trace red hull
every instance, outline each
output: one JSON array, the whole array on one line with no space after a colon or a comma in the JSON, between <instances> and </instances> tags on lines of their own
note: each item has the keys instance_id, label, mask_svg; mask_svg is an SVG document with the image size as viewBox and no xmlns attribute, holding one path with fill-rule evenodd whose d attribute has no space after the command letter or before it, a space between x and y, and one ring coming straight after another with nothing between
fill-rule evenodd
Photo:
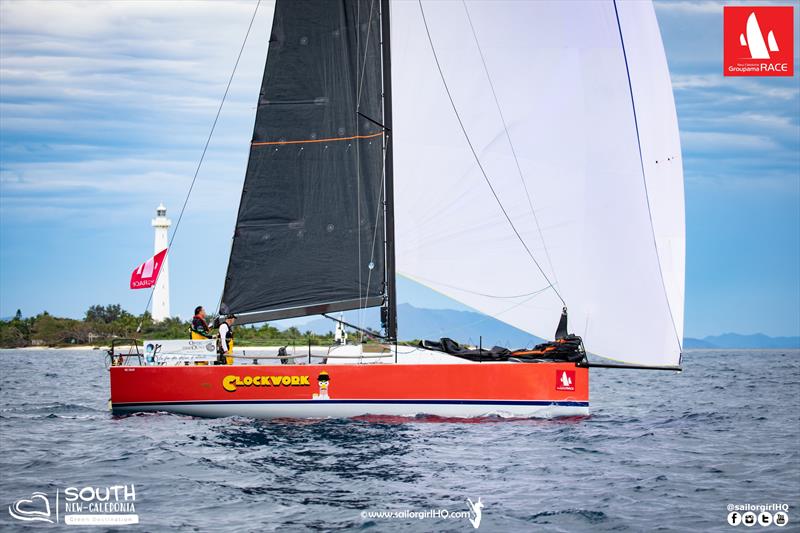
<instances>
[{"instance_id":1,"label":"red hull","mask_svg":"<svg viewBox=\"0 0 800 533\"><path fill-rule=\"evenodd\" d=\"M111 367L111 401L114 412L167 411L204 416L228 416L237 414L267 418L275 416L356 416L362 414L441 414L445 416L478 416L497 412L517 416L553 416L588 413L588 369L576 367L573 363L476 363L472 364L423 364L276 365Z\"/></svg>"}]
</instances>

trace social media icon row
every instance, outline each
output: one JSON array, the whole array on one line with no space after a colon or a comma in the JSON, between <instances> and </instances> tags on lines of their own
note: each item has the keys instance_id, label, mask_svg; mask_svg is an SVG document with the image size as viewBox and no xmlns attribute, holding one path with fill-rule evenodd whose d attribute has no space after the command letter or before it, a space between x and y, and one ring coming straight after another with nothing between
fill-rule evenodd
<instances>
[{"instance_id":1,"label":"social media icon row","mask_svg":"<svg viewBox=\"0 0 800 533\"><path fill-rule=\"evenodd\" d=\"M763 511L757 515L753 512L749 511L744 513L734 512L729 513L727 518L729 525L736 526L743 524L748 527L754 526L757 523L765 527L773 524L777 526L782 527L788 524L788 514L784 512L776 512L774 515L769 512Z\"/></svg>"}]
</instances>

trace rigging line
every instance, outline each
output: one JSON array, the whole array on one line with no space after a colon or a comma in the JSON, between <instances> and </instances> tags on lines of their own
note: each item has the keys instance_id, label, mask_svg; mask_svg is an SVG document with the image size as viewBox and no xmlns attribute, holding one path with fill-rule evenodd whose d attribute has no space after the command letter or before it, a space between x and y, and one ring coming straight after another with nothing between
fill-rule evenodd
<instances>
[{"instance_id":1,"label":"rigging line","mask_svg":"<svg viewBox=\"0 0 800 533\"><path fill-rule=\"evenodd\" d=\"M223 282L223 287L219 297L217 306L216 308L218 316L222 316L221 310L221 306L224 293L224 286L225 284ZM231 255L234 241L234 236L232 235L230 240L228 258Z\"/></svg>"},{"instance_id":2,"label":"rigging line","mask_svg":"<svg viewBox=\"0 0 800 533\"><path fill-rule=\"evenodd\" d=\"M356 111L360 110L360 100L361 96L366 66L366 60L369 48L369 44L371 32L371 26L372 16L373 12L374 0L371 0L370 7L370 12L368 22L368 30L365 45L364 58L361 69L358 92L357 94ZM360 28L359 30L359 36L360 34Z\"/></svg>"},{"instance_id":3,"label":"rigging line","mask_svg":"<svg viewBox=\"0 0 800 533\"><path fill-rule=\"evenodd\" d=\"M194 186L196 181L205 156L226 99L236 71L259 8L261 0L258 0L254 10L230 76L210 130L184 201L173 232L168 244L168 255L176 236ZM159 270L154 284L146 305L145 312L150 305L161 271ZM143 318L136 331L140 332L143 324Z\"/></svg>"},{"instance_id":4,"label":"rigging line","mask_svg":"<svg viewBox=\"0 0 800 533\"><path fill-rule=\"evenodd\" d=\"M376 124L376 121L368 117L360 112L360 103L365 75L367 58L372 27L372 22L374 10L374 0L371 0L367 34L357 97L356 114ZM370 264L374 264L374 249L377 232L377 221L380 209L383 205L383 185L385 181L385 150L382 149L382 176L379 200L376 209L375 225L370 253ZM364 314L369 296L371 281L372 268L369 268L366 289L362 304L359 310L360 342L363 342L364 336ZM359 230L359 262L358 266L359 276L359 291L361 291L361 234ZM386 141L385 133L386 128L379 124L383 130L384 136L384 145ZM360 158L357 163L360 172ZM380 12L379 24L383 16ZM383 59L381 59L381 68L383 68ZM359 229L360 227L360 214L359 216ZM357 120L356 124L359 125Z\"/></svg>"},{"instance_id":5,"label":"rigging line","mask_svg":"<svg viewBox=\"0 0 800 533\"><path fill-rule=\"evenodd\" d=\"M356 142L355 150L356 158L356 194L355 198L356 206L357 249L356 268L358 280L358 301L362 302L362 275L361 268L362 254L361 231L361 205L360 201L361 195L361 184L360 143ZM360 53L360 37L361 33L360 29L361 19L361 0L357 4L356 29L356 53ZM357 318L359 326L363 326L363 313L359 303L358 318ZM360 121L356 120L355 123L356 134L360 135ZM363 334L360 340L363 341Z\"/></svg>"},{"instance_id":6,"label":"rigging line","mask_svg":"<svg viewBox=\"0 0 800 533\"><path fill-rule=\"evenodd\" d=\"M385 148L382 148L382 165L381 182L379 190L379 201L376 206L376 211L374 221L374 226L372 242L370 250L370 263L374 263L375 247L377 236L378 226L377 222L382 208L384 208L384 201L386 169L386 152ZM367 292L363 300L363 304L359 311L362 317L369 297L369 292L371 281L371 276L373 269L369 269L366 290ZM363 340L364 335L362 331L360 340ZM363 323L359 325L363 328Z\"/></svg>"},{"instance_id":7,"label":"rigging line","mask_svg":"<svg viewBox=\"0 0 800 533\"><path fill-rule=\"evenodd\" d=\"M439 285L464 292L484 297L496 299L514 299L537 295L546 291L550 288L549 286L533 291L526 293L514 295L495 295L478 292L441 282L439 282L415 275L414 278L422 281Z\"/></svg>"},{"instance_id":8,"label":"rigging line","mask_svg":"<svg viewBox=\"0 0 800 533\"><path fill-rule=\"evenodd\" d=\"M380 200L377 204L374 222L375 227L373 233L372 243L370 251L370 263L373 263L375 254L375 245L377 236L378 226L377 222L380 215L381 208L384 207L384 199L383 201L385 182L385 155L386 151L382 149L383 155L383 168L379 199ZM369 269L367 284L367 291L361 311L363 312L366 308L366 304L369 297L369 292L371 281L371 276L373 269Z\"/></svg>"},{"instance_id":9,"label":"rigging line","mask_svg":"<svg viewBox=\"0 0 800 533\"><path fill-rule=\"evenodd\" d=\"M482 63L498 112L500 118L518 171L519 176L524 188L525 194L541 240L550 269L557 284L558 278L551 259L536 212L532 204L532 200L517 156L515 147L512 141L510 134L491 76L470 15L466 0L462 0L462 2Z\"/></svg>"},{"instance_id":10,"label":"rigging line","mask_svg":"<svg viewBox=\"0 0 800 533\"><path fill-rule=\"evenodd\" d=\"M380 123L368 116L360 112L361 111L356 111L356 114L374 124L386 131L392 131L384 125Z\"/></svg>"},{"instance_id":11,"label":"rigging line","mask_svg":"<svg viewBox=\"0 0 800 533\"><path fill-rule=\"evenodd\" d=\"M659 275L671 321L680 352L682 352L682 341L678 333L667 290L659 255L657 238L656 237L647 183L637 116L635 103L629 66L616 1L613 2L626 71L628 82L639 154L646 202L651 230L658 268Z\"/></svg>"},{"instance_id":12,"label":"rigging line","mask_svg":"<svg viewBox=\"0 0 800 533\"><path fill-rule=\"evenodd\" d=\"M463 134L481 172L501 210L506 219L519 240L545 280L565 307L568 306L558 290L537 261L514 224L502 203L489 178L484 168L470 139L456 106L453 98L446 81L434 47L422 4L422 0L418 0L426 32L442 82Z\"/></svg>"},{"instance_id":13,"label":"rigging line","mask_svg":"<svg viewBox=\"0 0 800 533\"><path fill-rule=\"evenodd\" d=\"M475 321L453 328L449 328L448 331L455 331L462 330L466 328L471 328L488 320L493 319L510 311L527 303L536 297L538 292L528 298L492 315L486 315ZM549 289L549 286L539 292ZM533 336L536 336L526 331L525 332ZM434 330L428 330L432 332ZM423 335L424 337L428 335Z\"/></svg>"}]
</instances>

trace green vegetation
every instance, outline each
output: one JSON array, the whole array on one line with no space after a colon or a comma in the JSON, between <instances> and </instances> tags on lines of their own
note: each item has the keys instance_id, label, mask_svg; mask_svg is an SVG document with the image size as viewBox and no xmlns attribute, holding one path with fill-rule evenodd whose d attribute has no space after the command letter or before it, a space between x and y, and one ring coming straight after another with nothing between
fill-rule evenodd
<instances>
[{"instance_id":1,"label":"green vegetation","mask_svg":"<svg viewBox=\"0 0 800 533\"><path fill-rule=\"evenodd\" d=\"M10 321L0 321L0 348L11 348L34 346L47 346L51 347L83 345L95 346L108 344L115 338L162 339L189 339L190 322L175 317L157 323L153 322L149 312L136 316L126 311L118 304L104 306L96 305L89 307L83 320L54 317L46 311L34 317L23 318L20 309ZM320 336L309 331L302 332L294 326L282 331L265 323L258 327L254 325L235 327L236 346L292 344L330 344L333 340L333 332ZM136 332L141 322L141 332Z\"/></svg>"}]
</instances>

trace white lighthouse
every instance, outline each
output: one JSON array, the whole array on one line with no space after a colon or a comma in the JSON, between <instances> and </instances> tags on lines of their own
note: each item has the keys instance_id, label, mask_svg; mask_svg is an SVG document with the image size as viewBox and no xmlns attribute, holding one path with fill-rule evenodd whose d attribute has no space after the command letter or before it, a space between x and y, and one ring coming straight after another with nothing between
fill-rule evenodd
<instances>
[{"instance_id":1,"label":"white lighthouse","mask_svg":"<svg viewBox=\"0 0 800 533\"><path fill-rule=\"evenodd\" d=\"M169 285L168 254L165 258L159 274L157 283L154 289L152 305L152 317L154 321L158 322L170 317L169 290ZM162 202L157 208L156 217L152 221L152 225L155 229L154 255L168 247L168 229L171 225L171 221L166 216L166 209Z\"/></svg>"}]
</instances>

